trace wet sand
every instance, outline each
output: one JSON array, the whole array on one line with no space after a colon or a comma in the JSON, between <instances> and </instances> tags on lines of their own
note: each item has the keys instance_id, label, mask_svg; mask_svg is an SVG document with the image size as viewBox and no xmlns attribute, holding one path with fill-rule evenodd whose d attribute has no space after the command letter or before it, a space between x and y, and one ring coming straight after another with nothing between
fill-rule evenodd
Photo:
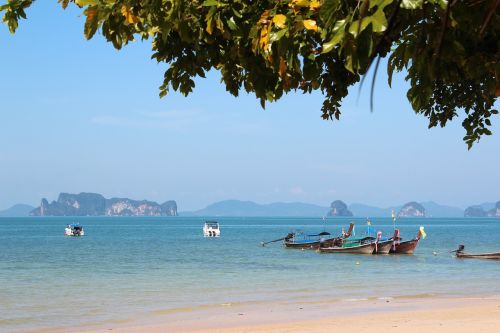
<instances>
[{"instance_id":1,"label":"wet sand","mask_svg":"<svg viewBox=\"0 0 500 333\"><path fill-rule=\"evenodd\" d=\"M463 333L478 332L497 333L500 329L500 297L482 298L443 298L425 297L423 298L356 300L348 301L325 300L318 302L300 302L235 305L226 304L215 308L203 309L186 309L172 312L158 313L151 318L125 323L106 324L104 328L90 329L77 328L78 331L97 333L111 332L128 333L150 332L155 333L171 332L190 333L240 333L244 332L273 333L302 333L339 332L346 330L361 332L372 332L376 331L413 333L422 332Z\"/></svg>"}]
</instances>

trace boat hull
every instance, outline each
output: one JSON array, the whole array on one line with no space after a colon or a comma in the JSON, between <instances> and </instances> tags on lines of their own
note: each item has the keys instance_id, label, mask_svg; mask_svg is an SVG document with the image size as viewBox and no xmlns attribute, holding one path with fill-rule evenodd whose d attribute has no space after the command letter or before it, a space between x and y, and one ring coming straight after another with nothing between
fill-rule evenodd
<instances>
[{"instance_id":1,"label":"boat hull","mask_svg":"<svg viewBox=\"0 0 500 333\"><path fill-rule=\"evenodd\" d=\"M383 241L378 243L375 252L374 250L374 254L389 254L393 244L393 241L391 240L387 241Z\"/></svg>"},{"instance_id":2,"label":"boat hull","mask_svg":"<svg viewBox=\"0 0 500 333\"><path fill-rule=\"evenodd\" d=\"M457 258L466 259L483 259L496 260L500 260L500 253L495 253L475 254L470 254L457 252L456 255Z\"/></svg>"},{"instance_id":3,"label":"boat hull","mask_svg":"<svg viewBox=\"0 0 500 333\"><path fill-rule=\"evenodd\" d=\"M317 240L319 241L302 242L298 242L286 241L283 243L285 248L298 249L317 249L321 247L329 247L333 246L335 241L338 238L332 238L322 241Z\"/></svg>"},{"instance_id":4,"label":"boat hull","mask_svg":"<svg viewBox=\"0 0 500 333\"><path fill-rule=\"evenodd\" d=\"M396 254L413 254L417 245L418 245L419 239L414 239L412 240L400 242L394 242L391 248L389 253Z\"/></svg>"},{"instance_id":5,"label":"boat hull","mask_svg":"<svg viewBox=\"0 0 500 333\"><path fill-rule=\"evenodd\" d=\"M368 243L370 244L365 244L353 246L345 247L323 247L319 248L319 252L322 253L340 253L361 254L373 254L373 253L375 249L375 243Z\"/></svg>"}]
</instances>

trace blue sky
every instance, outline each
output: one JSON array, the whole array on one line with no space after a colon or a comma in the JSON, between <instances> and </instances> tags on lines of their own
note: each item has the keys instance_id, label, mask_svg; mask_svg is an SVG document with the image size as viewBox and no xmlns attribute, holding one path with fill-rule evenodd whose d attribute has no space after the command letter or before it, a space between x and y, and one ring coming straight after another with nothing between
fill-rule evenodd
<instances>
[{"instance_id":1,"label":"blue sky","mask_svg":"<svg viewBox=\"0 0 500 333\"><path fill-rule=\"evenodd\" d=\"M262 203L281 201L298 201L327 205L335 199L384 206L403 203L410 200L425 201L429 200L460 206L500 199L500 143L498 117L492 119L494 136L484 138L470 152L462 141L464 131L459 118L444 129L427 129L427 119L413 113L405 95L407 86L401 74L396 78L392 89L387 88L385 71L380 69L377 80L374 113L369 112L369 81L361 93L356 86L344 103L341 122L320 119L322 94L291 94L262 110L254 96L231 97L219 82L219 73L211 72L207 79L198 80L196 90L188 99L175 92L160 100L157 92L167 65L150 60L150 43L136 42L118 52L99 35L89 42L83 38L83 19L75 8L63 11L54 0L36 2L28 12L28 22L22 22L15 36L10 35L4 25L0 27L0 209L20 202L36 205L41 198L56 199L59 192L98 192L107 197L119 196L160 201L176 199L181 211L201 208L215 201L227 199L251 200Z\"/></svg>"}]
</instances>

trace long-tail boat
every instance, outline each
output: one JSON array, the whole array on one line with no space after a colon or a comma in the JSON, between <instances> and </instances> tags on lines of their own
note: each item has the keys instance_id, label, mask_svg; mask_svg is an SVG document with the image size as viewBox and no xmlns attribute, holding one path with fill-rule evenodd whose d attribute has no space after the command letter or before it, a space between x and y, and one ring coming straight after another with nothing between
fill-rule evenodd
<instances>
[{"instance_id":1,"label":"long-tail boat","mask_svg":"<svg viewBox=\"0 0 500 333\"><path fill-rule=\"evenodd\" d=\"M500 260L500 253L491 253L473 254L469 254L464 252L465 246L460 244L458 249L454 251L457 258L470 259L485 259L496 260Z\"/></svg>"},{"instance_id":2,"label":"long-tail boat","mask_svg":"<svg viewBox=\"0 0 500 333\"><path fill-rule=\"evenodd\" d=\"M362 238L350 238L347 240L353 243L357 242L361 244L367 244L365 243L375 242L376 244L373 254L388 254L393 243L392 238L390 239L386 238L382 238L382 232L380 231L376 232L376 237L371 236L372 231L372 222L369 220L367 220L367 227L366 236Z\"/></svg>"},{"instance_id":3,"label":"long-tail boat","mask_svg":"<svg viewBox=\"0 0 500 333\"><path fill-rule=\"evenodd\" d=\"M371 236L367 236L362 238L344 238L334 242L333 246L325 247L320 247L317 252L324 253L341 253L364 254L372 254L376 251L378 239L381 237L381 233L379 233L376 238Z\"/></svg>"},{"instance_id":4,"label":"long-tail boat","mask_svg":"<svg viewBox=\"0 0 500 333\"><path fill-rule=\"evenodd\" d=\"M318 252L327 253L345 253L368 254L388 254L392 245L393 241L388 239L382 240L382 232L378 232L376 238L369 236L361 238L348 238L334 244L334 246L328 247L320 247Z\"/></svg>"},{"instance_id":5,"label":"long-tail boat","mask_svg":"<svg viewBox=\"0 0 500 333\"><path fill-rule=\"evenodd\" d=\"M393 239L382 239L382 232L379 231L377 234L376 245L375 249L373 253L376 254L389 254L391 248L393 243Z\"/></svg>"},{"instance_id":6,"label":"long-tail boat","mask_svg":"<svg viewBox=\"0 0 500 333\"><path fill-rule=\"evenodd\" d=\"M362 254L373 254L376 246L376 242L371 242L363 244L359 243L351 243L347 242L340 245L335 245L331 247L322 247L318 248L318 252L323 253L341 253Z\"/></svg>"},{"instance_id":7,"label":"long-tail boat","mask_svg":"<svg viewBox=\"0 0 500 333\"><path fill-rule=\"evenodd\" d=\"M382 237L382 233L380 230L377 234L376 238L370 236L359 239L360 244L365 244L373 242L375 242L375 248L373 254L388 254L392 246L393 242L392 237L391 239L383 238ZM351 240L354 242L357 240Z\"/></svg>"},{"instance_id":8,"label":"long-tail boat","mask_svg":"<svg viewBox=\"0 0 500 333\"><path fill-rule=\"evenodd\" d=\"M394 235L392 239L393 243L389 253L398 254L413 254L418 243L422 235L423 227L421 227L416 237L413 239L405 241L402 241L402 238L400 236L400 229L395 229Z\"/></svg>"},{"instance_id":9,"label":"long-tail boat","mask_svg":"<svg viewBox=\"0 0 500 333\"><path fill-rule=\"evenodd\" d=\"M327 238L323 237L331 235L331 234L327 232L322 232L318 234L314 235L305 235L305 237L301 237L295 233L289 233L284 239L283 243L286 248L303 249L317 249L321 247L330 247L340 240L348 237L353 233L354 224L351 222L348 232L339 237L333 237Z\"/></svg>"},{"instance_id":10,"label":"long-tail boat","mask_svg":"<svg viewBox=\"0 0 500 333\"><path fill-rule=\"evenodd\" d=\"M375 250L374 254L389 254L391 249L393 245L393 241L391 240L382 240L384 241L379 241L377 244L376 250Z\"/></svg>"}]
</instances>

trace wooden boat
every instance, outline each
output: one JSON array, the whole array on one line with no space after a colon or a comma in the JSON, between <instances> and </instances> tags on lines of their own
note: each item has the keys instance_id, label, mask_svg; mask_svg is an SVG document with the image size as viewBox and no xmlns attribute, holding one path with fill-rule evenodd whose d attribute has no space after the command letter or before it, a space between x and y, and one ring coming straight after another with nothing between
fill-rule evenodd
<instances>
[{"instance_id":1,"label":"wooden boat","mask_svg":"<svg viewBox=\"0 0 500 333\"><path fill-rule=\"evenodd\" d=\"M393 244L393 239L382 239L382 232L379 231L376 238L371 236L360 238L349 238L344 240L344 246L352 246L356 244L363 245L371 243L375 243L375 248L372 254L388 254Z\"/></svg>"},{"instance_id":2,"label":"wooden boat","mask_svg":"<svg viewBox=\"0 0 500 333\"><path fill-rule=\"evenodd\" d=\"M496 260L500 260L500 253L490 253L474 254L470 254L463 252L465 247L463 246L465 245L459 245L458 249L454 251L457 258L468 259L485 259Z\"/></svg>"},{"instance_id":3,"label":"wooden boat","mask_svg":"<svg viewBox=\"0 0 500 333\"><path fill-rule=\"evenodd\" d=\"M378 234L374 240L376 245L373 254L388 254L391 248L393 243L392 239L383 239L382 236L382 232L380 231L376 233Z\"/></svg>"},{"instance_id":4,"label":"wooden boat","mask_svg":"<svg viewBox=\"0 0 500 333\"><path fill-rule=\"evenodd\" d=\"M291 238L285 238L283 245L287 248L304 249L316 249L323 245L324 246L331 246L337 238L325 238L322 236L328 236L331 234L327 232L323 232L316 235L307 235L302 237L302 240L300 235L293 233ZM312 237L321 237L318 239L309 239Z\"/></svg>"},{"instance_id":5,"label":"wooden boat","mask_svg":"<svg viewBox=\"0 0 500 333\"><path fill-rule=\"evenodd\" d=\"M344 236L338 237L334 237L326 238L323 236L328 236L332 234L326 232L322 232L318 234L314 235L306 235L301 237L295 233L289 233L284 239L283 243L285 248L300 249L317 249L321 247L331 247L341 242L342 238L349 237L353 230L355 224L351 224L348 231Z\"/></svg>"},{"instance_id":6,"label":"wooden boat","mask_svg":"<svg viewBox=\"0 0 500 333\"><path fill-rule=\"evenodd\" d=\"M391 238L390 240L378 241L376 245L376 250L375 248L374 254L389 254L393 244L393 240Z\"/></svg>"},{"instance_id":7,"label":"wooden boat","mask_svg":"<svg viewBox=\"0 0 500 333\"><path fill-rule=\"evenodd\" d=\"M321 253L339 253L362 254L371 254L374 252L376 244L375 242L370 242L372 243L360 244L358 243L344 244L340 246L326 247L321 247L317 250Z\"/></svg>"},{"instance_id":8,"label":"wooden boat","mask_svg":"<svg viewBox=\"0 0 500 333\"><path fill-rule=\"evenodd\" d=\"M400 237L400 233L399 229L395 229L395 231L394 235L392 239L393 243L389 253L396 254L413 254L422 234L422 230L420 229L416 237L416 238L406 241L402 241L402 238Z\"/></svg>"}]
</instances>

